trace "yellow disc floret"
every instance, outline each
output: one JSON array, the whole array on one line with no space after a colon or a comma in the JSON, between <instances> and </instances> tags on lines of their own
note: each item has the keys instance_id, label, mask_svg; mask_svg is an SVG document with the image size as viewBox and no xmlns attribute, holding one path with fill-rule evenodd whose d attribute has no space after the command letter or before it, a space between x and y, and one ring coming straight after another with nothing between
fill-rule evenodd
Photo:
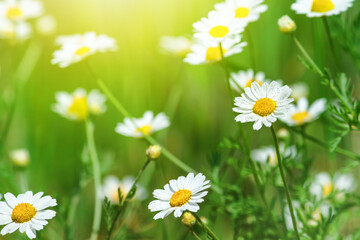
<instances>
[{"instance_id":1,"label":"yellow disc floret","mask_svg":"<svg viewBox=\"0 0 360 240\"><path fill-rule=\"evenodd\" d=\"M21 9L18 7L11 7L13 8L9 8L6 15L8 16L6 17L12 20L16 19L22 16L22 14L23 14Z\"/></svg>"},{"instance_id":2,"label":"yellow disc floret","mask_svg":"<svg viewBox=\"0 0 360 240\"><path fill-rule=\"evenodd\" d=\"M253 82L257 82L261 87L262 83L262 82L255 79L251 79L249 80L248 80L244 87L245 88L247 87L251 87L251 85Z\"/></svg>"},{"instance_id":3,"label":"yellow disc floret","mask_svg":"<svg viewBox=\"0 0 360 240\"><path fill-rule=\"evenodd\" d=\"M89 111L88 107L87 98L86 96L81 96L83 97L74 97L71 105L68 109L68 114L71 116L75 116L77 120L84 120L87 118Z\"/></svg>"},{"instance_id":4,"label":"yellow disc floret","mask_svg":"<svg viewBox=\"0 0 360 240\"><path fill-rule=\"evenodd\" d=\"M262 117L265 117L269 115L275 111L276 109L276 102L273 100L269 98L261 98L254 104L253 108L253 112L258 115Z\"/></svg>"},{"instance_id":5,"label":"yellow disc floret","mask_svg":"<svg viewBox=\"0 0 360 240\"><path fill-rule=\"evenodd\" d=\"M179 190L173 194L170 200L170 203L171 207L178 207L182 206L188 202L191 198L192 194L192 192L186 189L181 189Z\"/></svg>"},{"instance_id":6,"label":"yellow disc floret","mask_svg":"<svg viewBox=\"0 0 360 240\"><path fill-rule=\"evenodd\" d=\"M215 61L221 59L221 51L219 46L215 47L209 47L206 52L206 61ZM226 52L225 48L224 50L223 48L223 54L227 53Z\"/></svg>"},{"instance_id":7,"label":"yellow disc floret","mask_svg":"<svg viewBox=\"0 0 360 240\"><path fill-rule=\"evenodd\" d=\"M150 134L152 130L152 126L150 125L145 125L136 129L136 133L139 133L140 132L145 135L150 135Z\"/></svg>"},{"instance_id":8,"label":"yellow disc floret","mask_svg":"<svg viewBox=\"0 0 360 240\"><path fill-rule=\"evenodd\" d=\"M240 7L236 9L235 12L235 18L245 18L249 15L250 11L248 8L244 7Z\"/></svg>"},{"instance_id":9,"label":"yellow disc floret","mask_svg":"<svg viewBox=\"0 0 360 240\"><path fill-rule=\"evenodd\" d=\"M314 0L313 2L311 11L315 12L324 13L333 10L335 7L331 0Z\"/></svg>"},{"instance_id":10,"label":"yellow disc floret","mask_svg":"<svg viewBox=\"0 0 360 240\"><path fill-rule=\"evenodd\" d=\"M296 124L300 124L299 125L304 123L309 116L308 112L306 111L302 111L304 112L300 112L293 114L291 118L296 122L298 123Z\"/></svg>"},{"instance_id":11,"label":"yellow disc floret","mask_svg":"<svg viewBox=\"0 0 360 240\"><path fill-rule=\"evenodd\" d=\"M221 26L216 26L211 29L209 33L212 37L217 38L222 38L226 36L229 32L229 28L225 26L223 26L219 25Z\"/></svg>"},{"instance_id":12,"label":"yellow disc floret","mask_svg":"<svg viewBox=\"0 0 360 240\"><path fill-rule=\"evenodd\" d=\"M75 54L79 56L83 56L91 51L91 49L89 47L85 46L82 47L75 51Z\"/></svg>"},{"instance_id":13,"label":"yellow disc floret","mask_svg":"<svg viewBox=\"0 0 360 240\"><path fill-rule=\"evenodd\" d=\"M16 223L24 223L29 221L35 217L37 211L36 210L31 204L27 203L23 203L16 205L12 212L12 217L11 215L12 220Z\"/></svg>"},{"instance_id":14,"label":"yellow disc floret","mask_svg":"<svg viewBox=\"0 0 360 240\"><path fill-rule=\"evenodd\" d=\"M330 195L333 189L333 184L330 182L326 184L323 186L323 196L326 197Z\"/></svg>"}]
</instances>

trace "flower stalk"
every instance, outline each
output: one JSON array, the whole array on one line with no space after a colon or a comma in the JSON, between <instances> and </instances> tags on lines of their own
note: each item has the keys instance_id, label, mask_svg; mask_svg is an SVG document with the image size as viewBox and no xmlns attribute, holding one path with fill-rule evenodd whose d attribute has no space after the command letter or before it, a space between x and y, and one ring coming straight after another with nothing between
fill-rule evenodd
<instances>
[{"instance_id":1,"label":"flower stalk","mask_svg":"<svg viewBox=\"0 0 360 240\"><path fill-rule=\"evenodd\" d=\"M213 240L219 240L219 239L207 225L203 222L202 221L197 215L198 214L192 213L196 219L197 221L200 225L208 234Z\"/></svg>"},{"instance_id":2,"label":"flower stalk","mask_svg":"<svg viewBox=\"0 0 360 240\"><path fill-rule=\"evenodd\" d=\"M289 192L288 184L286 178L282 160L279 148L278 140L273 126L270 127L273 138L277 155L279 168L281 176L284 186L288 204L291 216L292 221L297 239L300 240L299 232L298 231L297 224L293 207L292 202L290 195L290 190Z\"/></svg>"}]
</instances>

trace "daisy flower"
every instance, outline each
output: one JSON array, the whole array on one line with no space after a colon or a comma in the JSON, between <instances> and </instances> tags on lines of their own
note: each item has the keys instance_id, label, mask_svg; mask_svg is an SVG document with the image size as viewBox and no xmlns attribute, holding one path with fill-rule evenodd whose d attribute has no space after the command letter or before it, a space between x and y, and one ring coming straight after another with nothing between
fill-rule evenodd
<instances>
[{"instance_id":1,"label":"daisy flower","mask_svg":"<svg viewBox=\"0 0 360 240\"><path fill-rule=\"evenodd\" d=\"M253 150L251 151L251 155L254 161L258 162L272 166L272 167L277 166L278 160L276 150L274 146L265 146L258 149ZM296 148L295 146L290 146L287 148L285 148L285 144L281 143L279 147L281 155L285 158L293 158L295 157L297 153Z\"/></svg>"},{"instance_id":2,"label":"daisy flower","mask_svg":"<svg viewBox=\"0 0 360 240\"><path fill-rule=\"evenodd\" d=\"M333 192L337 192L337 197L346 193L352 192L355 188L355 181L352 175L348 174L337 174L336 173L334 177L331 177L328 173L324 172L322 172L316 175L314 180L310 187L310 193L315 196L317 200L330 196Z\"/></svg>"},{"instance_id":3,"label":"daisy flower","mask_svg":"<svg viewBox=\"0 0 360 240\"><path fill-rule=\"evenodd\" d=\"M89 56L99 52L115 51L117 48L115 40L105 35L98 35L94 32L88 32L84 34L78 34L67 36L59 36L56 40L56 44L60 46L60 50L55 51L53 55L52 64L57 64L63 68L80 61Z\"/></svg>"},{"instance_id":4,"label":"daisy flower","mask_svg":"<svg viewBox=\"0 0 360 240\"><path fill-rule=\"evenodd\" d=\"M231 86L234 90L240 93L242 92L239 86L243 89L247 88L245 87L250 87L252 82L256 82L261 86L263 82L268 81L270 82L270 80L265 79L265 75L263 72L259 72L255 74L253 70L251 69L250 69L246 71L240 71L237 73L232 73L231 76L230 80Z\"/></svg>"},{"instance_id":5,"label":"daisy flower","mask_svg":"<svg viewBox=\"0 0 360 240\"><path fill-rule=\"evenodd\" d=\"M57 201L49 196L42 197L43 193L44 192L40 192L34 195L31 191L27 191L25 194L19 194L16 198L12 193L7 193L4 195L5 201L0 201L0 225L6 225L1 231L1 235L4 235L15 232L18 228L21 233L26 233L29 238L32 239L36 238L36 231L42 230L44 226L48 224L48 220L56 216L56 212L52 210L46 210L46 208L57 206Z\"/></svg>"},{"instance_id":6,"label":"daisy flower","mask_svg":"<svg viewBox=\"0 0 360 240\"><path fill-rule=\"evenodd\" d=\"M183 58L184 57L189 53L191 52L191 46L194 44L191 40L186 37L182 36L177 37L167 36L163 36L160 40L160 45L161 51L169 55L171 55Z\"/></svg>"},{"instance_id":7,"label":"daisy flower","mask_svg":"<svg viewBox=\"0 0 360 240\"><path fill-rule=\"evenodd\" d=\"M315 120L326 110L326 99L322 98L317 100L309 107L308 100L305 98L300 98L297 103L297 105L292 104L291 107L288 112L281 120L290 126L297 126L314 121Z\"/></svg>"},{"instance_id":8,"label":"daisy flower","mask_svg":"<svg viewBox=\"0 0 360 240\"><path fill-rule=\"evenodd\" d=\"M71 120L77 120L81 121L86 119L90 113L91 114L98 115L106 111L105 100L106 102L106 97L97 90L92 90L87 96L86 90L79 88L72 93L62 92L56 92L55 96L57 103L53 105L53 111L58 113L62 116Z\"/></svg>"},{"instance_id":9,"label":"daisy flower","mask_svg":"<svg viewBox=\"0 0 360 240\"><path fill-rule=\"evenodd\" d=\"M293 84L289 87L293 90L292 91L291 97L295 99L294 100L295 102L299 100L300 98L304 97L304 98L308 97L309 92L309 88L308 85L302 82L298 82L298 83Z\"/></svg>"},{"instance_id":10,"label":"daisy flower","mask_svg":"<svg viewBox=\"0 0 360 240\"><path fill-rule=\"evenodd\" d=\"M216 4L215 9L221 13L227 16L229 16L247 24L251 22L257 21L259 18L261 13L265 12L268 8L267 5L263 4L264 0L226 0L225 2Z\"/></svg>"},{"instance_id":11,"label":"daisy flower","mask_svg":"<svg viewBox=\"0 0 360 240\"><path fill-rule=\"evenodd\" d=\"M13 164L20 167L24 167L28 165L30 161L29 151L26 149L15 149L9 153L10 158Z\"/></svg>"},{"instance_id":12,"label":"daisy flower","mask_svg":"<svg viewBox=\"0 0 360 240\"><path fill-rule=\"evenodd\" d=\"M264 125L267 127L269 127L280 117L284 116L287 112L293 99L289 98L291 93L291 89L287 85L283 86L279 83L273 80L270 84L265 82L260 86L257 82L253 82L250 87L244 89L245 92L241 94L241 97L235 97L235 103L236 107L232 108L234 112L241 113L234 119L237 121L243 123L250 122L254 122L253 129L258 130Z\"/></svg>"},{"instance_id":13,"label":"daisy flower","mask_svg":"<svg viewBox=\"0 0 360 240\"><path fill-rule=\"evenodd\" d=\"M170 124L169 118L163 113L160 113L154 117L154 113L150 111L146 111L143 116L142 118L133 118L132 120L128 118L125 118L123 123L118 123L118 124L115 130L118 133L122 135L131 137L140 138L144 136L145 135L150 135L155 132L163 129L167 128Z\"/></svg>"},{"instance_id":14,"label":"daisy flower","mask_svg":"<svg viewBox=\"0 0 360 240\"><path fill-rule=\"evenodd\" d=\"M194 177L194 173L190 173L185 177L181 176L176 180L170 180L169 183L164 186L164 189L160 189L154 190L153 194L154 198L158 199L151 202L148 207L151 212L161 211L154 216L155 220L160 218L164 218L173 212L175 217L180 217L184 211L196 212L200 209L198 203L204 202L203 198L207 195L208 191L203 190L210 188L209 182L203 174L199 173Z\"/></svg>"},{"instance_id":15,"label":"daisy flower","mask_svg":"<svg viewBox=\"0 0 360 240\"><path fill-rule=\"evenodd\" d=\"M207 63L221 61L221 52L220 47L218 43L208 42L203 42L195 44L191 47L192 52L188 54L184 60L184 62L195 65ZM248 44L245 42L240 42L241 38L241 34L232 39L227 39L222 42L222 48L224 57L228 57L235 54L239 53L243 51L243 48Z\"/></svg>"},{"instance_id":16,"label":"daisy flower","mask_svg":"<svg viewBox=\"0 0 360 240\"><path fill-rule=\"evenodd\" d=\"M9 20L16 21L21 21L41 16L43 13L43 6L41 1L35 0L6 0L0 2L0 16L2 19L5 18Z\"/></svg>"},{"instance_id":17,"label":"daisy flower","mask_svg":"<svg viewBox=\"0 0 360 240\"><path fill-rule=\"evenodd\" d=\"M352 6L354 0L296 0L296 2L291 5L291 9L295 11L299 14L306 14L308 18L309 17L320 17L324 16L337 15L345 11Z\"/></svg>"},{"instance_id":18,"label":"daisy flower","mask_svg":"<svg viewBox=\"0 0 360 240\"><path fill-rule=\"evenodd\" d=\"M195 31L194 38L202 42L205 41L209 41L218 44L227 38L232 38L237 35L244 31L246 24L243 22L234 21L234 19L230 16L225 15L220 13L216 11L212 11L208 13L208 18L203 18L198 22L194 23L193 26Z\"/></svg>"},{"instance_id":19,"label":"daisy flower","mask_svg":"<svg viewBox=\"0 0 360 240\"><path fill-rule=\"evenodd\" d=\"M124 197L128 194L135 180L135 178L131 176L128 176L124 177L121 181L116 177L112 175L108 176L104 179L104 183L101 189L101 194L102 198L108 197L107 198L114 204L119 204L118 188L120 188L121 192ZM136 199L143 200L147 197L147 193L145 189L137 183L137 190L135 196L134 196Z\"/></svg>"},{"instance_id":20,"label":"daisy flower","mask_svg":"<svg viewBox=\"0 0 360 240\"><path fill-rule=\"evenodd\" d=\"M32 33L32 29L30 24L26 22L16 22L16 23L9 20L4 19L0 19L0 38L4 39L17 40L21 41L30 38L30 37Z\"/></svg>"}]
</instances>

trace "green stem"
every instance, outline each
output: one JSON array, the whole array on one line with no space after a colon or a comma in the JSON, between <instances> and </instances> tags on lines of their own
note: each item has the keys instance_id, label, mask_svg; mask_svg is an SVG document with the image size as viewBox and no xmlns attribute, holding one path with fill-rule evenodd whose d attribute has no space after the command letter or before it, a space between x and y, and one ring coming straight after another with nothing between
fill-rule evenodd
<instances>
[{"instance_id":1,"label":"green stem","mask_svg":"<svg viewBox=\"0 0 360 240\"><path fill-rule=\"evenodd\" d=\"M111 236L112 233L116 224L117 220L121 214L122 213L123 213L129 200L130 200L130 195L132 198L137 184L141 176L148 165L151 161L151 160L149 157L143 166L140 170L133 184L125 198L122 204L119 206L113 221L109 231L108 231L106 240L110 240Z\"/></svg>"},{"instance_id":2,"label":"green stem","mask_svg":"<svg viewBox=\"0 0 360 240\"><path fill-rule=\"evenodd\" d=\"M96 240L98 237L98 233L100 229L101 221L102 202L99 196L99 192L101 187L101 177L100 166L95 144L94 135L94 126L92 122L88 119L87 118L85 122L86 128L86 134L89 153L92 163L94 182L94 193L95 201L94 216L91 236L90 239L92 240Z\"/></svg>"},{"instance_id":3,"label":"green stem","mask_svg":"<svg viewBox=\"0 0 360 240\"><path fill-rule=\"evenodd\" d=\"M256 184L262 200L264 204L269 216L273 222L274 225L278 233L279 232L283 237L283 232L278 225L276 219L271 210L266 200L265 195L265 191L263 186L260 181L260 177L257 172L254 160L252 159L251 152L249 144L246 140L247 139L242 129L243 128L240 128L241 134L245 147L246 153L248 157L249 162L252 170L255 181Z\"/></svg>"},{"instance_id":4,"label":"green stem","mask_svg":"<svg viewBox=\"0 0 360 240\"><path fill-rule=\"evenodd\" d=\"M255 51L253 41L253 39L249 29L247 27L245 30L246 35L247 33L248 39L249 53L250 57L251 65L253 69L255 75L256 71L256 66L255 55Z\"/></svg>"},{"instance_id":5,"label":"green stem","mask_svg":"<svg viewBox=\"0 0 360 240\"><path fill-rule=\"evenodd\" d=\"M190 233L194 236L194 238L198 240L202 240L195 232L192 228L189 228Z\"/></svg>"},{"instance_id":6,"label":"green stem","mask_svg":"<svg viewBox=\"0 0 360 240\"><path fill-rule=\"evenodd\" d=\"M298 231L297 224L296 220L292 203L288 186L285 174L282 160L279 148L279 146L276 134L273 126L271 126L271 131L273 138L275 146L278 159L279 167L281 176L284 186L288 203L289 208L293 224L297 239L300 240L299 232Z\"/></svg>"},{"instance_id":7,"label":"green stem","mask_svg":"<svg viewBox=\"0 0 360 240\"><path fill-rule=\"evenodd\" d=\"M230 82L230 79L232 79L230 72L225 61L223 48L221 43L219 43L219 47L221 56L222 65L224 69L226 77L226 79L225 79L228 89L230 96L230 103L232 104L234 97Z\"/></svg>"},{"instance_id":8,"label":"green stem","mask_svg":"<svg viewBox=\"0 0 360 240\"><path fill-rule=\"evenodd\" d=\"M193 213L192 213L196 219L197 221L201 226L208 234L213 240L219 240L219 239L208 226L204 223L202 221L198 216L197 214Z\"/></svg>"},{"instance_id":9,"label":"green stem","mask_svg":"<svg viewBox=\"0 0 360 240\"><path fill-rule=\"evenodd\" d=\"M327 76L317 65L307 52L300 42L299 41L295 36L296 35L292 34L292 38L295 43L308 62L311 66L311 67L320 77L324 79L332 91L339 99L344 105L350 113L354 116L356 115L351 103L345 98L342 96L341 92L339 92L338 88L334 85L334 81Z\"/></svg>"},{"instance_id":10,"label":"green stem","mask_svg":"<svg viewBox=\"0 0 360 240\"><path fill-rule=\"evenodd\" d=\"M330 150L330 146L325 142L316 138L305 133L301 133L301 132L293 128L287 128L290 130L298 134L302 134L303 136L304 137L309 140L329 150ZM333 151L335 152L355 160L360 161L360 155L351 151L338 147Z\"/></svg>"},{"instance_id":11,"label":"green stem","mask_svg":"<svg viewBox=\"0 0 360 240\"><path fill-rule=\"evenodd\" d=\"M335 65L339 71L340 66L341 66L336 53L332 37L331 38L331 34L328 21L327 16L324 16L323 18L323 22L325 27L328 39L333 57L334 60L336 64Z\"/></svg>"}]
</instances>

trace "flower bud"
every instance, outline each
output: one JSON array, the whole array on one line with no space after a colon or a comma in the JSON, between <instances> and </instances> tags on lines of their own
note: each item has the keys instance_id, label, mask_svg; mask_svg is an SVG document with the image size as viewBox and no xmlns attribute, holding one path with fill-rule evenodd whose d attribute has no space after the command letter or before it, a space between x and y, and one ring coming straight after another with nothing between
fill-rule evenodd
<instances>
[{"instance_id":1,"label":"flower bud","mask_svg":"<svg viewBox=\"0 0 360 240\"><path fill-rule=\"evenodd\" d=\"M181 220L184 225L188 227L193 227L195 225L196 221L196 219L193 214L189 212L185 212L182 216L182 220Z\"/></svg>"},{"instance_id":2,"label":"flower bud","mask_svg":"<svg viewBox=\"0 0 360 240\"><path fill-rule=\"evenodd\" d=\"M295 31L296 29L296 25L295 23L289 16L285 15L278 20L278 25L281 32L286 33L291 33Z\"/></svg>"},{"instance_id":3,"label":"flower bud","mask_svg":"<svg viewBox=\"0 0 360 240\"><path fill-rule=\"evenodd\" d=\"M154 160L160 157L161 153L161 147L158 145L152 145L146 150L146 154L150 159Z\"/></svg>"},{"instance_id":4,"label":"flower bud","mask_svg":"<svg viewBox=\"0 0 360 240\"><path fill-rule=\"evenodd\" d=\"M281 139L287 139L290 135L288 130L284 128L280 128L277 132L277 136Z\"/></svg>"},{"instance_id":5,"label":"flower bud","mask_svg":"<svg viewBox=\"0 0 360 240\"><path fill-rule=\"evenodd\" d=\"M15 166L21 167L25 167L29 164L30 160L29 154L28 150L24 149L18 149L11 151L9 155L12 162Z\"/></svg>"}]
</instances>

